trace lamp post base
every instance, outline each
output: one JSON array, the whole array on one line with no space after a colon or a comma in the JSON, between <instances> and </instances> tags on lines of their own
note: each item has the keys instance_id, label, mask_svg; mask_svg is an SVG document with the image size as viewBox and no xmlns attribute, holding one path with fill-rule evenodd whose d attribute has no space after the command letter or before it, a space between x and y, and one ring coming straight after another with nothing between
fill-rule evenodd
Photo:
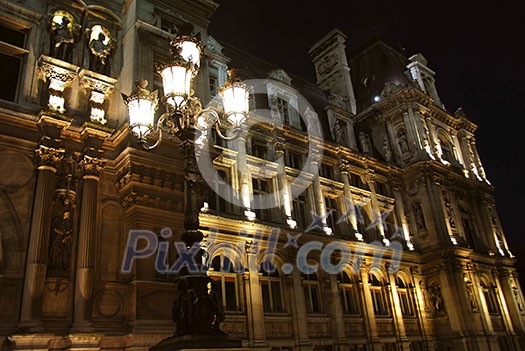
<instances>
[{"instance_id":1,"label":"lamp post base","mask_svg":"<svg viewBox=\"0 0 525 351\"><path fill-rule=\"evenodd\" d=\"M163 351L186 350L199 351L220 349L222 351L238 351L242 350L242 341L233 339L226 335L185 335L183 336L174 336L163 340L159 343L148 350L153 351Z\"/></svg>"}]
</instances>

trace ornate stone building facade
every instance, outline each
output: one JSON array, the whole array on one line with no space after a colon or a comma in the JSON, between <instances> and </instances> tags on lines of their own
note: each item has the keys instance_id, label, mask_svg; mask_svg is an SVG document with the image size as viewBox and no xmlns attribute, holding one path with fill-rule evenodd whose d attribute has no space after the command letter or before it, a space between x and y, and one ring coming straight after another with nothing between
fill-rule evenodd
<instances>
[{"instance_id":1,"label":"ornate stone building facade","mask_svg":"<svg viewBox=\"0 0 525 351\"><path fill-rule=\"evenodd\" d=\"M171 309L175 295L174 275L154 269L158 255L135 261L130 274L121 270L129 230L148 229L170 244L163 262L171 265L178 259L172 242L179 241L184 207L182 154L174 143L165 140L155 152L142 151L128 129L126 106L118 92L130 93L136 80L146 79L158 90L163 84L153 64L167 60L169 40L189 22L206 44L195 89L202 101L217 105L217 89L224 83L228 66L240 67L245 78L263 80L266 92L253 95L252 108L266 111L284 124L258 123L236 149L216 138L212 148L213 162L218 175L202 203L200 218L211 276L220 284L226 317L221 330L243 341L244 349L281 350L519 350L525 331L525 305L510 252L496 210L493 193L476 149L475 126L461 110L449 113L438 96L433 72L421 53L407 58L378 39L347 58L344 34L334 29L309 50L318 79L315 85L229 46L218 43L206 30L217 4L210 0L20 1L0 1L0 51L3 78L0 102L0 342L5 350L145 350L174 332ZM294 266L307 243L318 243L306 258L309 265L345 263L343 271L335 275L322 270L302 272ZM319 121L324 138L309 138L303 124L309 120ZM233 205L222 192L227 184L245 197L241 206ZM277 207L250 205L256 195L273 194ZM299 116L301 95L313 106ZM293 182L302 169L308 182ZM173 236L161 236L162 228L172 228ZM309 144L320 152L310 158ZM332 249L326 263L323 254ZM351 254L338 250L343 245Z\"/></svg>"}]
</instances>

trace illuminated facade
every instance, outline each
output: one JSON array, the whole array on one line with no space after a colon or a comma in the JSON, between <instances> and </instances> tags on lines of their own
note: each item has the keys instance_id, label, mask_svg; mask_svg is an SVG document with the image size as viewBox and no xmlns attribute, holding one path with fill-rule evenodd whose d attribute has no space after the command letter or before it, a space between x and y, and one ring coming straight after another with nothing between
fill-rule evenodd
<instances>
[{"instance_id":1,"label":"illuminated facade","mask_svg":"<svg viewBox=\"0 0 525 351\"><path fill-rule=\"evenodd\" d=\"M218 88L227 80L227 66L240 67L245 79L263 80L266 94L253 94L252 105L285 125L257 123L235 151L217 137L211 150L216 173L212 191L203 196L200 219L212 277L220 284L222 305L227 315L221 330L243 341L243 349L284 350L518 350L525 334L525 305L514 266L496 211L493 192L476 149L474 133L477 127L460 111L448 113L438 95L433 72L421 53L407 58L381 41L374 41L347 59L344 34L334 29L310 49L318 83L313 84L219 42L207 33L208 22L218 5L209 0L182 1L140 0L96 2L68 1L40 1L0 2L0 51L3 75L0 105L0 341L6 350L146 350L174 332L171 309L176 293L173 282L177 275L156 271L157 255L135 261L131 273L121 272L129 230L152 230L171 245L163 263L171 267L178 259L172 242L180 240L184 207L182 155L174 143L165 140L155 152L142 151L128 129L126 106L118 92L130 93L136 80L147 79L155 90L162 87L161 77L155 73L154 63L166 61L168 40L187 22L192 23L206 45L195 89L199 98L216 106ZM331 275L324 269L303 273L295 266L300 249L318 241L305 262L322 267L322 255L337 242L352 252L343 272ZM303 121L319 121L324 137L309 139ZM277 207L251 203L256 195L273 194ZM244 200L240 205L231 204L226 184ZM331 265L342 259L340 250L327 257ZM300 97L306 98L313 108L301 112ZM172 228L174 235L164 238L159 234L164 227ZM294 182L301 170L307 173L306 182ZM307 151L314 144L314 158Z\"/></svg>"}]
</instances>

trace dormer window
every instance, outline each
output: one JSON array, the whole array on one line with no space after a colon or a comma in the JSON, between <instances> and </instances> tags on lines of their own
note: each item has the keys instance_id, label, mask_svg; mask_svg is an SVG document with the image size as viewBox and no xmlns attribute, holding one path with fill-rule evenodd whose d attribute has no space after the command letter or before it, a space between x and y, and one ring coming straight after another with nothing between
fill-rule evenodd
<instances>
[{"instance_id":1,"label":"dormer window","mask_svg":"<svg viewBox=\"0 0 525 351\"><path fill-rule=\"evenodd\" d=\"M276 99L276 103L277 109L282 120L284 124L289 125L290 125L290 120L289 107L287 101L279 97Z\"/></svg>"}]
</instances>

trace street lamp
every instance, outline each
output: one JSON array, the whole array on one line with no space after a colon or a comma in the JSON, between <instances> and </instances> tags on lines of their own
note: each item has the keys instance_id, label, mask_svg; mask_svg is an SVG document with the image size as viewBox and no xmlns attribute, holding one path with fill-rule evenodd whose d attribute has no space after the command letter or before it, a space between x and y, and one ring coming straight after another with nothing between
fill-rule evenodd
<instances>
[{"instance_id":1,"label":"street lamp","mask_svg":"<svg viewBox=\"0 0 525 351\"><path fill-rule=\"evenodd\" d=\"M156 148L162 140L165 132L173 139L181 144L191 140L193 141L209 128L215 126L220 137L227 139L237 138L241 131L241 127L247 118L249 110L249 88L237 78L237 70L228 70L229 78L219 90L219 94L223 101L224 113L220 114L216 111L211 109L203 109L200 100L193 95L192 84L193 78L198 74L202 44L198 38L189 36L179 36L170 42L171 58L169 62L157 65L157 70L163 80L164 95L161 100L166 110L159 118L155 125L154 117L158 104L158 93L147 90L147 81L141 80L136 83L136 88L130 96L122 94L129 110L131 133L138 138L138 144L147 151ZM226 137L221 131L220 126L226 123L232 127L232 135ZM148 142L155 137L153 145Z\"/></svg>"},{"instance_id":2,"label":"street lamp","mask_svg":"<svg viewBox=\"0 0 525 351\"><path fill-rule=\"evenodd\" d=\"M167 339L151 349L164 350L172 343L183 344L205 339L210 341L209 347L240 347L239 341L229 339L220 331L219 326L223 319L222 302L216 298L220 295L220 291L202 268L204 251L199 247L204 235L199 230L199 213L202 206L197 199L199 184L204 183L198 169L196 159L196 140L211 127L215 127L219 136L225 139L234 139L241 134L243 123L247 120L249 109L249 88L239 80L234 70L228 71L229 78L219 91L223 101L224 113L209 109L203 109L200 100L193 95L192 82L199 70L201 53L203 46L198 37L184 35L176 37L170 44L171 57L169 61L156 67L163 80L164 96L160 99L166 110L155 123L155 113L158 107L158 93L147 90L147 81L137 81L136 90L129 96L122 94L129 111L129 130L138 139L138 143L144 150L152 150L160 144L165 134L178 143L183 152L185 176L184 181L184 231L181 238L189 250L195 249L194 263L182 269L177 279L178 293L173 310L173 315L177 328L174 338ZM221 130L221 125L230 126L231 133L224 135Z\"/></svg>"}]
</instances>

